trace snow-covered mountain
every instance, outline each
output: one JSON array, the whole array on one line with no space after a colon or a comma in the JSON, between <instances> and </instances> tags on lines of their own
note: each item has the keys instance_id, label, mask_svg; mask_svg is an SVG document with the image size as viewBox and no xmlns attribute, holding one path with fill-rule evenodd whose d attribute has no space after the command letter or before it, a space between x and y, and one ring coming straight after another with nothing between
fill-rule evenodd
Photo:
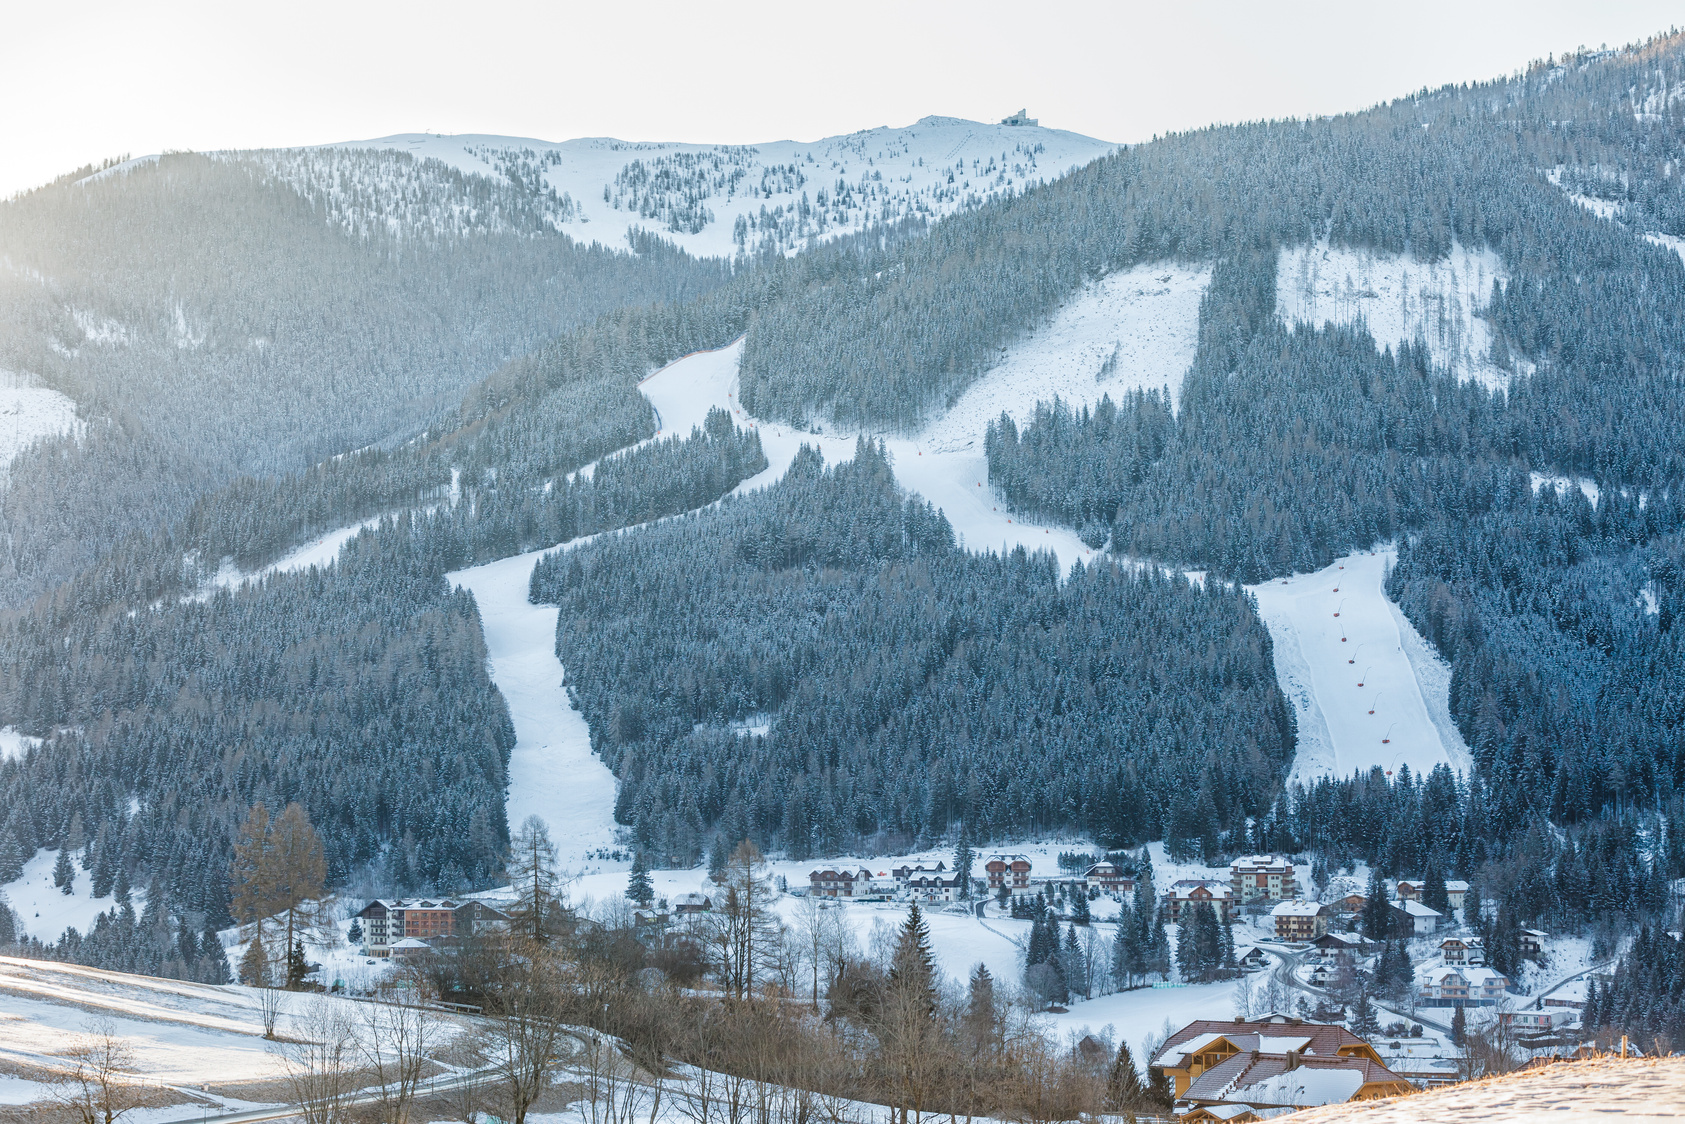
<instances>
[{"instance_id":1,"label":"snow-covered mountain","mask_svg":"<svg viewBox=\"0 0 1685 1124\"><path fill-rule=\"evenodd\" d=\"M628 227L655 231L698 256L720 256L771 246L783 251L904 217L941 218L963 208L1057 178L1114 150L1115 144L1071 132L1034 125L989 124L932 115L904 128L879 127L808 142L784 140L748 145L717 145L586 138L557 142L477 134L445 135L414 133L338 143L324 148L398 151L438 161L462 173L505 180L551 202L545 211L552 225L582 239L617 244ZM316 187L312 161L292 158L275 166L305 192Z\"/></svg>"}]
</instances>

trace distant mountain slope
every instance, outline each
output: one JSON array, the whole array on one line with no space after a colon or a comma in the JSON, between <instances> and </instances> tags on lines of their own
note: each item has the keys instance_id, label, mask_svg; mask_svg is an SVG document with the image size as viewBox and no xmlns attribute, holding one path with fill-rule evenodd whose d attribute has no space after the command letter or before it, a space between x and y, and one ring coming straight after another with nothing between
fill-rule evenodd
<instances>
[{"instance_id":1,"label":"distant mountain slope","mask_svg":"<svg viewBox=\"0 0 1685 1124\"><path fill-rule=\"evenodd\" d=\"M908 218L936 219L1031 185L1051 181L1114 150L1114 144L1066 131L1033 125L1011 126L929 115L910 126L874 128L808 142L784 140L748 145L717 145L588 138L557 142L486 135L401 134L372 140L343 142L333 148L394 150L441 162L462 173L504 179L552 199L549 216L555 228L580 239L619 244L628 227L641 226L700 256L730 256L743 251L800 249L806 243Z\"/></svg>"}]
</instances>

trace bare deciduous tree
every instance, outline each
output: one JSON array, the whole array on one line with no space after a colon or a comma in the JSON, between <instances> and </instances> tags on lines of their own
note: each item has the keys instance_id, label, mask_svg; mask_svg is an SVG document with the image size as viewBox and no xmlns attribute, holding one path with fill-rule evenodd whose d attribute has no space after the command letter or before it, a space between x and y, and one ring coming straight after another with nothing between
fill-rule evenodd
<instances>
[{"instance_id":1,"label":"bare deciduous tree","mask_svg":"<svg viewBox=\"0 0 1685 1124\"><path fill-rule=\"evenodd\" d=\"M352 1095L356 1088L359 1053L353 1021L343 1001L317 995L292 1022L293 1036L273 1046L283 1063L291 1093L290 1099L305 1124L340 1124L347 1120Z\"/></svg>"},{"instance_id":2,"label":"bare deciduous tree","mask_svg":"<svg viewBox=\"0 0 1685 1124\"><path fill-rule=\"evenodd\" d=\"M142 1103L145 1089L133 1080L129 1072L133 1064L133 1053L108 1020L100 1020L92 1024L89 1033L78 1038L64 1056L65 1063L50 1082L54 1098L69 1109L82 1124L115 1124L124 1115Z\"/></svg>"},{"instance_id":3,"label":"bare deciduous tree","mask_svg":"<svg viewBox=\"0 0 1685 1124\"><path fill-rule=\"evenodd\" d=\"M378 1084L376 1092L382 1124L407 1124L428 1057L437 1035L435 1018L423 1008L370 1003L363 1008L363 1036L359 1044L364 1064Z\"/></svg>"},{"instance_id":4,"label":"bare deciduous tree","mask_svg":"<svg viewBox=\"0 0 1685 1124\"><path fill-rule=\"evenodd\" d=\"M513 962L488 1013L490 1027L486 1047L488 1061L497 1075L505 1118L515 1124L525 1124L527 1113L548 1086L550 1069L564 1034L559 1012L560 1002L554 968L547 961L525 958Z\"/></svg>"}]
</instances>

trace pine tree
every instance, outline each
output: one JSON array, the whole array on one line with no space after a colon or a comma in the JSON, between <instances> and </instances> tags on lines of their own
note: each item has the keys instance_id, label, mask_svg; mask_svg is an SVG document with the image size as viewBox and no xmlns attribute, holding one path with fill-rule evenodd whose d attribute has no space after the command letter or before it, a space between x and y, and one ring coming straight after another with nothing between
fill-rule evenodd
<instances>
[{"instance_id":1,"label":"pine tree","mask_svg":"<svg viewBox=\"0 0 1685 1124\"><path fill-rule=\"evenodd\" d=\"M53 883L66 896L74 894L74 882L75 872L68 848L61 848L53 870Z\"/></svg>"},{"instance_id":2,"label":"pine tree","mask_svg":"<svg viewBox=\"0 0 1685 1124\"><path fill-rule=\"evenodd\" d=\"M1366 893L1366 900L1360 915L1364 936L1372 940L1385 940L1390 937L1392 928L1391 909L1385 881L1381 877L1378 870L1372 870L1370 876Z\"/></svg>"},{"instance_id":3,"label":"pine tree","mask_svg":"<svg viewBox=\"0 0 1685 1124\"><path fill-rule=\"evenodd\" d=\"M1000 1030L992 976L985 965L978 963L969 980L966 1010L962 1020L962 1031L972 1057L976 1058L997 1048L1000 1042Z\"/></svg>"},{"instance_id":4,"label":"pine tree","mask_svg":"<svg viewBox=\"0 0 1685 1124\"><path fill-rule=\"evenodd\" d=\"M528 940L541 941L548 939L550 922L557 903L558 877L556 870L556 849L550 838L547 826L541 817L529 815L511 842L506 865L516 899L512 915L514 933Z\"/></svg>"},{"instance_id":5,"label":"pine tree","mask_svg":"<svg viewBox=\"0 0 1685 1124\"><path fill-rule=\"evenodd\" d=\"M361 946L364 939L364 932L360 924L360 919L354 917L347 931L347 938L350 943L355 946Z\"/></svg>"},{"instance_id":6,"label":"pine tree","mask_svg":"<svg viewBox=\"0 0 1685 1124\"><path fill-rule=\"evenodd\" d=\"M1106 1087L1106 1107L1113 1111L1128 1111L1143 1101L1146 1091L1135 1064L1126 1038L1121 1038L1117 1053L1108 1076Z\"/></svg>"},{"instance_id":7,"label":"pine tree","mask_svg":"<svg viewBox=\"0 0 1685 1124\"><path fill-rule=\"evenodd\" d=\"M937 999L934 958L930 945L929 931L917 904L913 903L903 924L891 961L888 977L889 987L905 996L917 996L931 1015L935 1014Z\"/></svg>"},{"instance_id":8,"label":"pine tree","mask_svg":"<svg viewBox=\"0 0 1685 1124\"><path fill-rule=\"evenodd\" d=\"M1464 1046L1466 1035L1466 1018L1463 1006L1458 1006L1454 1011L1450 1025L1450 1035L1452 1044L1459 1047Z\"/></svg>"},{"instance_id":9,"label":"pine tree","mask_svg":"<svg viewBox=\"0 0 1685 1124\"><path fill-rule=\"evenodd\" d=\"M962 820L960 837L956 848L953 867L955 877L958 881L961 900L969 900L972 893L971 880L975 856L970 840L970 833L968 824Z\"/></svg>"},{"instance_id":10,"label":"pine tree","mask_svg":"<svg viewBox=\"0 0 1685 1124\"><path fill-rule=\"evenodd\" d=\"M298 990L302 988L310 970L302 940L296 940L287 954L286 965L286 981L285 986L287 990Z\"/></svg>"},{"instance_id":11,"label":"pine tree","mask_svg":"<svg viewBox=\"0 0 1685 1124\"><path fill-rule=\"evenodd\" d=\"M647 908L654 899L655 895L652 881L648 872L648 867L642 851L635 853L625 897L642 907Z\"/></svg>"},{"instance_id":12,"label":"pine tree","mask_svg":"<svg viewBox=\"0 0 1685 1124\"><path fill-rule=\"evenodd\" d=\"M1436 851L1429 859L1424 880L1422 899L1424 905L1439 912L1443 916L1448 918L1453 916L1442 863Z\"/></svg>"}]
</instances>

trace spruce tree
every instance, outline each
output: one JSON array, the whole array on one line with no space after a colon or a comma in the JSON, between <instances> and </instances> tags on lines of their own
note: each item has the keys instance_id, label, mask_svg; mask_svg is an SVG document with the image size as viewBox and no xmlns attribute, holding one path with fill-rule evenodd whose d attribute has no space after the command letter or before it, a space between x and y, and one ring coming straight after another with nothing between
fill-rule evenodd
<instances>
[{"instance_id":1,"label":"spruce tree","mask_svg":"<svg viewBox=\"0 0 1685 1124\"><path fill-rule=\"evenodd\" d=\"M1364 936L1372 940L1384 940L1390 937L1392 928L1391 909L1385 881L1381 877L1378 870L1372 870L1370 876L1366 893L1366 900L1360 916Z\"/></svg>"},{"instance_id":2,"label":"spruce tree","mask_svg":"<svg viewBox=\"0 0 1685 1124\"><path fill-rule=\"evenodd\" d=\"M1459 1047L1464 1046L1466 1035L1466 1018L1463 1006L1458 1006L1454 1011L1450 1025L1450 1035L1452 1044Z\"/></svg>"},{"instance_id":3,"label":"spruce tree","mask_svg":"<svg viewBox=\"0 0 1685 1124\"><path fill-rule=\"evenodd\" d=\"M1422 900L1424 905L1439 912L1443 916L1449 918L1453 916L1442 863L1436 851L1429 859L1423 885Z\"/></svg>"},{"instance_id":4,"label":"spruce tree","mask_svg":"<svg viewBox=\"0 0 1685 1124\"><path fill-rule=\"evenodd\" d=\"M971 881L975 856L970 840L969 825L962 820L960 837L956 848L953 867L961 900L970 900L972 892Z\"/></svg>"},{"instance_id":5,"label":"spruce tree","mask_svg":"<svg viewBox=\"0 0 1685 1124\"><path fill-rule=\"evenodd\" d=\"M14 836L7 832L0 832L0 885L14 881L22 875L23 868L27 860L23 850Z\"/></svg>"},{"instance_id":6,"label":"spruce tree","mask_svg":"<svg viewBox=\"0 0 1685 1124\"><path fill-rule=\"evenodd\" d=\"M310 970L302 940L298 938L293 944L287 955L286 964L286 981L285 985L287 990L298 990L302 988Z\"/></svg>"},{"instance_id":7,"label":"spruce tree","mask_svg":"<svg viewBox=\"0 0 1685 1124\"><path fill-rule=\"evenodd\" d=\"M255 939L250 941L241 959L239 977L241 983L253 987L269 986L269 976L267 958L261 941Z\"/></svg>"},{"instance_id":8,"label":"spruce tree","mask_svg":"<svg viewBox=\"0 0 1685 1124\"><path fill-rule=\"evenodd\" d=\"M1146 1092L1125 1037L1120 1039L1118 1050L1108 1075L1105 1094L1105 1106L1115 1112L1127 1111L1142 1103Z\"/></svg>"},{"instance_id":9,"label":"spruce tree","mask_svg":"<svg viewBox=\"0 0 1685 1124\"><path fill-rule=\"evenodd\" d=\"M63 894L68 896L74 894L74 882L75 872L68 848L61 848L53 870L53 883Z\"/></svg>"},{"instance_id":10,"label":"spruce tree","mask_svg":"<svg viewBox=\"0 0 1685 1124\"><path fill-rule=\"evenodd\" d=\"M642 907L647 908L655 898L653 886L643 852L639 850L635 855L629 878L626 898Z\"/></svg>"},{"instance_id":11,"label":"spruce tree","mask_svg":"<svg viewBox=\"0 0 1685 1124\"><path fill-rule=\"evenodd\" d=\"M889 987L907 996L918 996L921 1004L933 1015L936 1009L937 999L934 958L930 945L929 931L917 904L913 903L902 926L891 961L888 977Z\"/></svg>"}]
</instances>

